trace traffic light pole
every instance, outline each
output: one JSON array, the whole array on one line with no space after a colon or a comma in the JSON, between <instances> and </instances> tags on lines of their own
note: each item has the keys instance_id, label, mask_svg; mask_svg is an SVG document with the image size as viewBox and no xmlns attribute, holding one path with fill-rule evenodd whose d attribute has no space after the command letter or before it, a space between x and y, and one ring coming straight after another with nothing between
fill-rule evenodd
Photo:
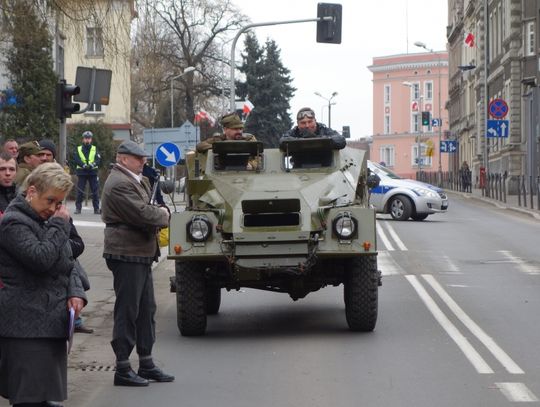
<instances>
[{"instance_id":1,"label":"traffic light pole","mask_svg":"<svg viewBox=\"0 0 540 407\"><path fill-rule=\"evenodd\" d=\"M60 121L59 130L59 148L58 161L61 166L64 167L66 166L67 146L67 140L66 123L65 119L61 119Z\"/></svg>"}]
</instances>

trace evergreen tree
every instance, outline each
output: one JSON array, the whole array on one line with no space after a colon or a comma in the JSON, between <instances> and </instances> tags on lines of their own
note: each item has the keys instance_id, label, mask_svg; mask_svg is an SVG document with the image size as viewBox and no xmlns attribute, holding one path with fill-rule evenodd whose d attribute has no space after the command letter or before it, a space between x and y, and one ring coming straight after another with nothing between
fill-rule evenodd
<instances>
[{"instance_id":1,"label":"evergreen tree","mask_svg":"<svg viewBox=\"0 0 540 407\"><path fill-rule=\"evenodd\" d=\"M21 1L16 3L9 31L12 42L12 46L5 51L6 65L11 86L17 102L4 108L1 123L1 130L5 138L16 138L20 140L38 140L45 137L54 139L58 142L58 123L55 116L55 88L57 77L53 69L53 63L51 50L52 42L45 21L38 17L33 6Z\"/></svg>"},{"instance_id":2,"label":"evergreen tree","mask_svg":"<svg viewBox=\"0 0 540 407\"><path fill-rule=\"evenodd\" d=\"M263 141L266 147L276 147L281 136L292 127L292 122L288 113L290 106L289 102L296 89L291 86L292 81L289 70L282 65L280 51L274 40L267 40L263 49L260 48L255 36L247 35L245 42L246 53L243 57L244 61L240 69L246 76L245 82L238 82L238 95L251 101L255 107L247 118L246 127L246 132L255 134L258 140Z\"/></svg>"}]
</instances>

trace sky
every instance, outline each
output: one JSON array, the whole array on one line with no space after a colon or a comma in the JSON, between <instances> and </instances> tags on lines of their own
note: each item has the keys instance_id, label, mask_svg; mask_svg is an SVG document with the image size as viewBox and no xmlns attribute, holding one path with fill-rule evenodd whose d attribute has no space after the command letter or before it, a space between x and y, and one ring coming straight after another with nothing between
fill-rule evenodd
<instances>
[{"instance_id":1,"label":"sky","mask_svg":"<svg viewBox=\"0 0 540 407\"><path fill-rule=\"evenodd\" d=\"M295 114L302 107L309 106L315 111L318 121L328 124L328 100L334 91L338 93L332 100L336 104L331 106L331 127L340 131L344 125L350 126L352 141L372 134L372 74L368 68L374 57L410 53L428 52L414 45L418 41L425 43L427 47L436 51L446 49L447 0L341 0L343 11L342 44L322 44L316 42L316 22L259 27L253 29L261 45L270 37L280 46L283 65L290 69L293 85L297 90L291 102L291 118L295 121ZM255 23L317 18L317 0L232 0L234 4ZM236 46L240 52L243 47L243 35ZM315 92L320 93L324 98L316 96Z\"/></svg>"}]
</instances>

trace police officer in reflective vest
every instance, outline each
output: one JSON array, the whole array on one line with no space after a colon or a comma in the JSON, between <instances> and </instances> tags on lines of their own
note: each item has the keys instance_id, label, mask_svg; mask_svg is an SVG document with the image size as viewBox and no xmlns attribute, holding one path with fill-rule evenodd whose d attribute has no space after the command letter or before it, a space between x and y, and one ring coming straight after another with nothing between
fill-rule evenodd
<instances>
[{"instance_id":1,"label":"police officer in reflective vest","mask_svg":"<svg viewBox=\"0 0 540 407\"><path fill-rule=\"evenodd\" d=\"M76 174L78 177L76 204L75 214L81 214L83 197L84 195L87 181L89 183L92 195L92 202L95 214L100 214L99 203L99 193L98 170L101 159L100 155L96 147L92 144L93 134L91 131L85 131L82 135L83 140L82 144L78 146L75 152L74 159L76 166Z\"/></svg>"}]
</instances>

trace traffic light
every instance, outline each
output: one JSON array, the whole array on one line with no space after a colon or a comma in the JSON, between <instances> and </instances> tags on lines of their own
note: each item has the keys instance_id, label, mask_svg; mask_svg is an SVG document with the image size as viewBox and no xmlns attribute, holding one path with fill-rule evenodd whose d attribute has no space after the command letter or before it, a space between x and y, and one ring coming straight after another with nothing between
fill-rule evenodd
<instances>
[{"instance_id":1,"label":"traffic light","mask_svg":"<svg viewBox=\"0 0 540 407\"><path fill-rule=\"evenodd\" d=\"M342 19L342 4L318 3L317 8L317 16L320 20L317 21L317 42L324 43L328 43L341 44ZM322 20L323 17L332 17L332 20Z\"/></svg>"},{"instance_id":2,"label":"traffic light","mask_svg":"<svg viewBox=\"0 0 540 407\"><path fill-rule=\"evenodd\" d=\"M430 116L431 116L429 111L423 111L422 114L421 119L422 117L422 125L425 126L429 126L430 124Z\"/></svg>"},{"instance_id":3,"label":"traffic light","mask_svg":"<svg viewBox=\"0 0 540 407\"><path fill-rule=\"evenodd\" d=\"M65 80L61 80L56 86L56 113L58 118L62 120L69 117L80 110L80 104L72 102L72 97L80 93L80 88L75 85L67 84Z\"/></svg>"}]
</instances>

